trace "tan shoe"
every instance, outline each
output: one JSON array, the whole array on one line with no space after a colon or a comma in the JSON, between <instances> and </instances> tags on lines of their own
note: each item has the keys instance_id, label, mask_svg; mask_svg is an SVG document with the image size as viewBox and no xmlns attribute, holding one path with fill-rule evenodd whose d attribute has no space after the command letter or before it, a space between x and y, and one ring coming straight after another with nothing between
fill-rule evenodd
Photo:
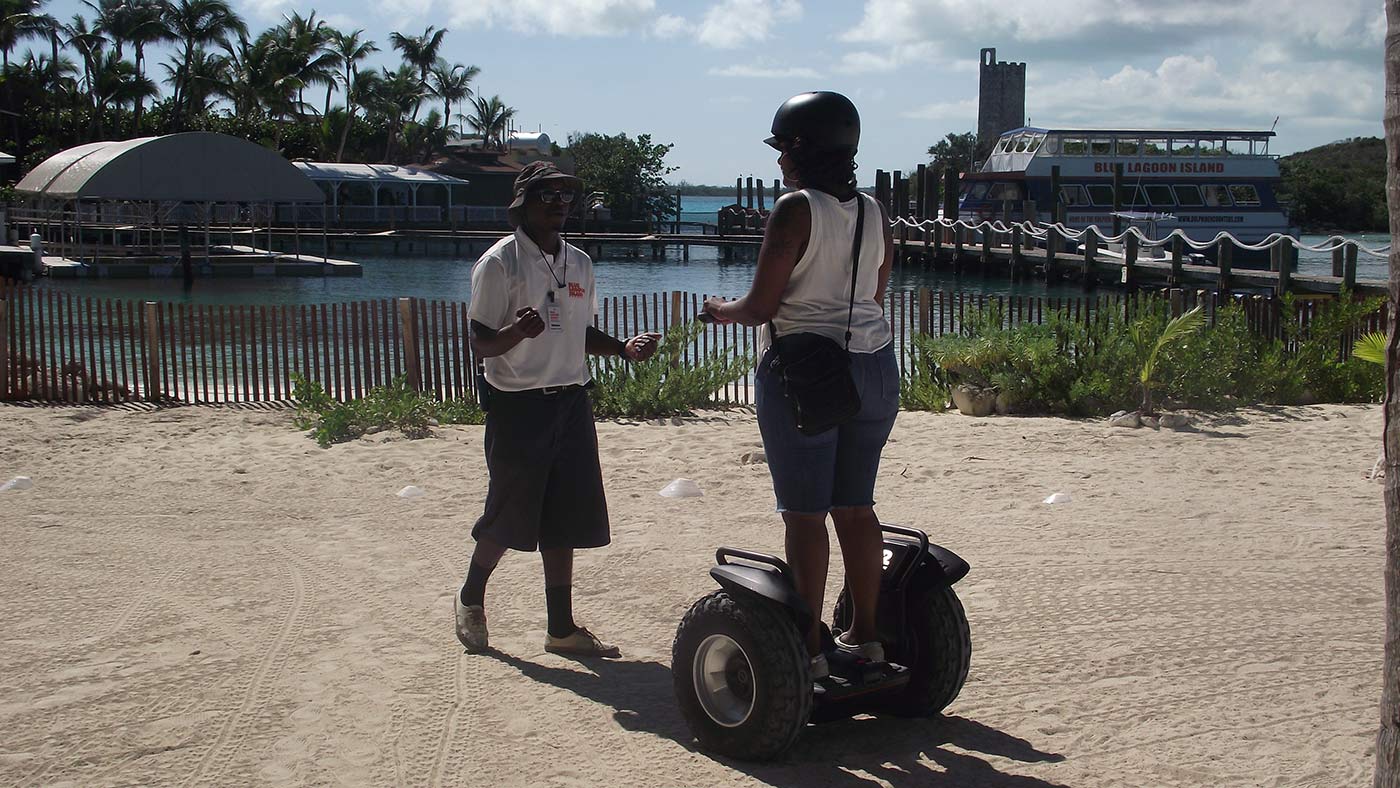
<instances>
[{"instance_id":1,"label":"tan shoe","mask_svg":"<svg viewBox=\"0 0 1400 788\"><path fill-rule=\"evenodd\" d=\"M549 652L573 656L598 657L606 657L615 658L620 657L620 650L617 646L603 642L586 629L579 626L571 635L561 638L556 638L547 634L545 645L545 650Z\"/></svg>"},{"instance_id":2,"label":"tan shoe","mask_svg":"<svg viewBox=\"0 0 1400 788\"><path fill-rule=\"evenodd\" d=\"M483 606L479 605L466 606L461 602L460 592L454 595L455 615L455 629L457 638L469 653L480 653L489 649L488 630Z\"/></svg>"}]
</instances>

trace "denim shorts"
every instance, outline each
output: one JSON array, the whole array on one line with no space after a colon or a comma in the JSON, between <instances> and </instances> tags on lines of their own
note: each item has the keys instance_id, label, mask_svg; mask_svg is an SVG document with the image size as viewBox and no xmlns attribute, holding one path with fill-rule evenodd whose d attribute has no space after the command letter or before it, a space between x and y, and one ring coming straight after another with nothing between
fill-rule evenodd
<instances>
[{"instance_id":1,"label":"denim shorts","mask_svg":"<svg viewBox=\"0 0 1400 788\"><path fill-rule=\"evenodd\" d=\"M780 512L824 514L833 508L871 506L875 502L873 494L881 453L893 426L899 407L899 374L892 344L874 353L852 353L851 371L861 399L861 408L853 420L817 435L805 435L797 429L795 414L784 394L781 381L770 369L771 348L765 355L755 374L758 422Z\"/></svg>"}]
</instances>

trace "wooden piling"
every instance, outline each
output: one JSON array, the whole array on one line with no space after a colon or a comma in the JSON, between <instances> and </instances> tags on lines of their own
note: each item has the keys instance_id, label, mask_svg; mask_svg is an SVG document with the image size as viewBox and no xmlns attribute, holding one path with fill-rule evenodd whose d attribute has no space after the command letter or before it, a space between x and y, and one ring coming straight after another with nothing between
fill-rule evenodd
<instances>
[{"instance_id":1,"label":"wooden piling","mask_svg":"<svg viewBox=\"0 0 1400 788\"><path fill-rule=\"evenodd\" d=\"M1171 273L1169 277L1169 286L1176 287L1184 280L1183 269L1184 240L1181 236L1173 236L1171 243Z\"/></svg>"},{"instance_id":2,"label":"wooden piling","mask_svg":"<svg viewBox=\"0 0 1400 788\"><path fill-rule=\"evenodd\" d=\"M1219 274L1217 289L1222 302L1228 299L1231 289L1231 268L1234 245L1227 239L1221 239L1218 244L1217 259Z\"/></svg>"},{"instance_id":3,"label":"wooden piling","mask_svg":"<svg viewBox=\"0 0 1400 788\"><path fill-rule=\"evenodd\" d=\"M1134 286L1136 282L1135 268L1139 252L1139 237L1134 233L1130 232L1125 239L1125 250L1121 281L1124 286L1130 288Z\"/></svg>"},{"instance_id":4,"label":"wooden piling","mask_svg":"<svg viewBox=\"0 0 1400 788\"><path fill-rule=\"evenodd\" d=\"M1112 210L1114 214L1112 218L1113 235L1117 236L1123 232L1121 217L1117 215L1122 209L1123 180L1124 168L1123 163L1114 163L1113 168L1112 183L1113 199Z\"/></svg>"},{"instance_id":5,"label":"wooden piling","mask_svg":"<svg viewBox=\"0 0 1400 788\"><path fill-rule=\"evenodd\" d=\"M1279 251L1278 257L1280 266L1278 270L1277 293L1280 297L1289 291L1291 284L1291 276L1296 265L1297 247L1289 242L1281 240L1278 245Z\"/></svg>"},{"instance_id":6,"label":"wooden piling","mask_svg":"<svg viewBox=\"0 0 1400 788\"><path fill-rule=\"evenodd\" d=\"M1345 244L1335 247L1331 252L1331 276L1340 278L1344 276Z\"/></svg>"},{"instance_id":7,"label":"wooden piling","mask_svg":"<svg viewBox=\"0 0 1400 788\"><path fill-rule=\"evenodd\" d=\"M1359 249L1358 245L1354 242L1348 241L1345 246L1345 258L1343 271L1342 275L1343 279L1343 286L1349 290L1354 290L1356 283L1357 264Z\"/></svg>"},{"instance_id":8,"label":"wooden piling","mask_svg":"<svg viewBox=\"0 0 1400 788\"><path fill-rule=\"evenodd\" d=\"M1082 245L1083 253L1081 268L1081 282L1084 288L1091 288L1094 283L1094 272L1093 267L1097 251L1099 235L1091 228L1084 232Z\"/></svg>"},{"instance_id":9,"label":"wooden piling","mask_svg":"<svg viewBox=\"0 0 1400 788\"><path fill-rule=\"evenodd\" d=\"M160 383L160 374L163 367L161 360L161 349L159 331L159 305L153 301L145 301L144 306L144 320L145 382L146 400L159 403L162 395L162 387Z\"/></svg>"},{"instance_id":10,"label":"wooden piling","mask_svg":"<svg viewBox=\"0 0 1400 788\"><path fill-rule=\"evenodd\" d=\"M401 346L401 352L405 361L405 370L410 386L415 390L421 390L422 384L418 346L418 332L416 322L414 318L414 308L413 299L401 296L397 300Z\"/></svg>"}]
</instances>

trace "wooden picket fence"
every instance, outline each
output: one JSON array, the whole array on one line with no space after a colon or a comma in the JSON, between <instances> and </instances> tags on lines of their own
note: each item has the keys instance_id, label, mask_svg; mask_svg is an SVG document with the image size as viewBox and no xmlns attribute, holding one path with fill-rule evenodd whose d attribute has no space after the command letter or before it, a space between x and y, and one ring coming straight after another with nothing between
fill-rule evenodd
<instances>
[{"instance_id":1,"label":"wooden picket fence","mask_svg":"<svg viewBox=\"0 0 1400 788\"><path fill-rule=\"evenodd\" d=\"M235 403L287 401L292 398L294 373L319 384L339 402L357 398L403 374L412 386L445 400L475 396L475 360L467 340L467 303L407 298L305 305L207 305L92 298L0 280L0 399L75 403L141 400L168 403ZM1118 293L1079 297L997 296L922 288L888 293L886 307L902 368L909 365L915 335L957 333L975 315L992 308L1006 326L1041 322L1060 309L1078 321L1109 310L1129 309L1138 295ZM691 320L701 310L704 294L673 291L602 298L596 324L603 332L624 337L643 331L660 331ZM715 354L753 356L757 346L757 330L736 325L707 325L680 351L680 363L691 364ZM1305 330L1329 301L1300 301L1293 315L1284 315L1278 300L1267 296L1236 296L1253 331L1280 337L1284 321L1295 320ZM1175 314L1212 299L1207 291L1172 290L1163 293ZM725 401L742 405L753 402L750 375L728 383L718 395ZM1386 330L1385 308L1372 315L1360 331ZM1349 353L1349 341L1338 352Z\"/></svg>"}]
</instances>

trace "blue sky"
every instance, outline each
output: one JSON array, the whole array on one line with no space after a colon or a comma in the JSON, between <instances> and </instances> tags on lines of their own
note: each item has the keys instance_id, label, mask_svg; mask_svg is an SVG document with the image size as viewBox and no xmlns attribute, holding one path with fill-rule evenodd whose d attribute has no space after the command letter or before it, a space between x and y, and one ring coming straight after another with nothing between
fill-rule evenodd
<instances>
[{"instance_id":1,"label":"blue sky","mask_svg":"<svg viewBox=\"0 0 1400 788\"><path fill-rule=\"evenodd\" d=\"M292 10L316 12L339 29L363 28L384 50L373 63L392 64L389 32L421 33L428 24L449 29L443 56L482 68L476 87L516 107L522 128L540 128L561 141L573 131L650 133L655 141L674 143L672 180L727 184L740 175L775 178L774 154L762 144L775 107L794 92L834 89L850 95L863 115L860 182L871 183L876 169L907 169L924 160L927 147L948 133L975 129L978 62L980 47L997 47L999 59L1028 62L1027 114L1034 125L1268 128L1279 117L1275 152L1287 153L1346 137L1382 134L1384 13L1380 0L653 0L322 0L314 5L285 0L233 0L254 30L271 26ZM74 0L55 0L48 9L65 20L82 7Z\"/></svg>"}]
</instances>

